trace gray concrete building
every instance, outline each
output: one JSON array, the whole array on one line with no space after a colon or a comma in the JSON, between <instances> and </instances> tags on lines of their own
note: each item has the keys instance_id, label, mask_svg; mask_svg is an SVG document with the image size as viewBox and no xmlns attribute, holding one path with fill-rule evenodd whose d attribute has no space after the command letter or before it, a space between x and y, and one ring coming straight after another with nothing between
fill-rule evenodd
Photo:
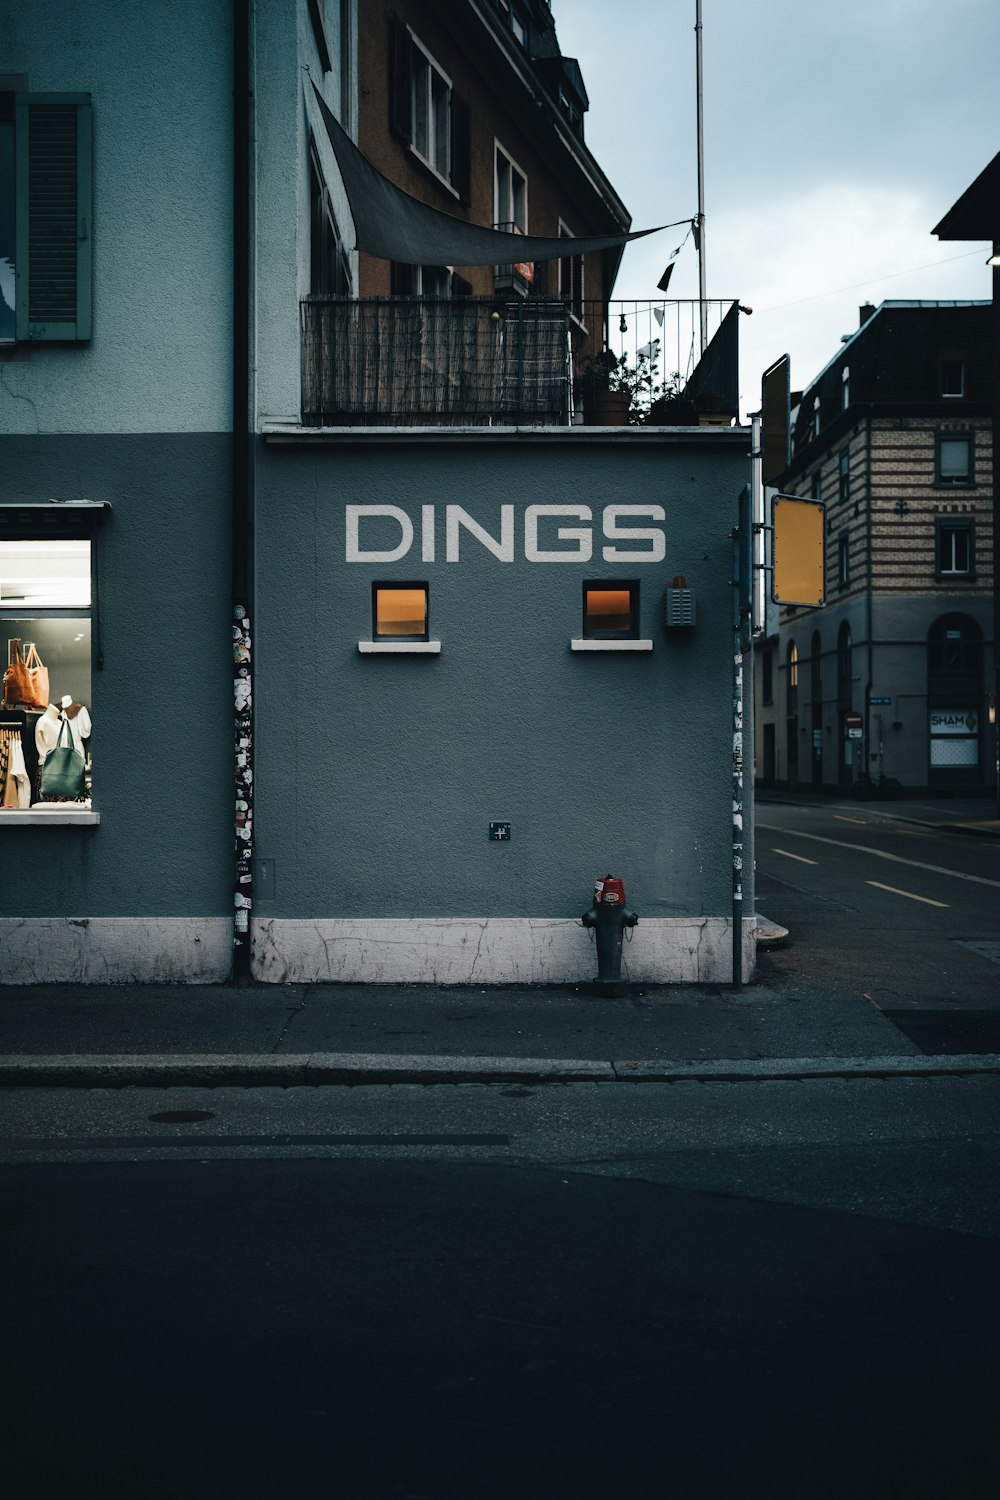
<instances>
[{"instance_id":1,"label":"gray concrete building","mask_svg":"<svg viewBox=\"0 0 1000 1500\"><path fill-rule=\"evenodd\" d=\"M979 795L996 783L996 712L989 690L992 668L992 396L988 303L890 302L862 308L860 326L812 383L794 399L792 461L776 486L780 492L818 499L826 506L826 607L772 610L770 629L757 643L755 761L758 784L832 791L884 776L901 782L904 794Z\"/></svg>"},{"instance_id":2,"label":"gray concrete building","mask_svg":"<svg viewBox=\"0 0 1000 1500\"><path fill-rule=\"evenodd\" d=\"M731 532L748 468L749 433L735 425L590 427L573 420L568 328L579 307L556 300L543 314L567 397L511 424L508 407L444 425L391 426L373 410L363 425L322 424L304 407L303 362L323 375L325 352L306 332L306 310L331 289L348 304L358 271L346 198L314 92L353 131L358 117L355 6L271 1L137 10L117 0L15 0L0 21L0 192L15 234L0 247L0 617L7 683L0 719L0 982L224 981L235 973L284 980L577 981L594 975L594 953L579 919L599 876L619 874L641 919L625 957L630 979L722 981L753 969L752 838L744 839L742 909L733 902ZM410 298L412 378L461 389L460 373L441 364L447 308ZM487 353L507 380L511 342L503 297L482 307L490 339L474 348L479 376ZM668 624L665 598L681 576L689 615ZM518 318L517 363L541 356Z\"/></svg>"}]
</instances>

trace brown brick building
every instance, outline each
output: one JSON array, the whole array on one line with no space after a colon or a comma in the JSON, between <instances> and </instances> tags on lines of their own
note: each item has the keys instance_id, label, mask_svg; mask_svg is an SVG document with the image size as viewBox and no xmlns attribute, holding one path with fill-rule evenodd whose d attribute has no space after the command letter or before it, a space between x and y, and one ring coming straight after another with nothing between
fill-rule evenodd
<instances>
[{"instance_id":1,"label":"brown brick building","mask_svg":"<svg viewBox=\"0 0 1000 1500\"><path fill-rule=\"evenodd\" d=\"M589 103L578 65L561 54L547 0L368 0L358 17L358 143L363 153L394 183L430 206L479 226L500 226L547 237L618 233L629 229L630 215L585 144L583 123ZM594 330L590 305L601 306L609 296L622 250L519 267L399 267L361 254L359 295L491 295L498 290L529 296L563 296L573 301L578 323Z\"/></svg>"},{"instance_id":2,"label":"brown brick building","mask_svg":"<svg viewBox=\"0 0 1000 1500\"><path fill-rule=\"evenodd\" d=\"M996 744L988 685L992 668L992 393L988 303L889 302L861 309L861 326L797 401L791 465L778 484L782 492L814 497L826 505L826 609L783 609L758 647L756 746L757 776L762 783L830 789L854 783L861 774L894 776L906 790L980 793L995 782Z\"/></svg>"}]
</instances>

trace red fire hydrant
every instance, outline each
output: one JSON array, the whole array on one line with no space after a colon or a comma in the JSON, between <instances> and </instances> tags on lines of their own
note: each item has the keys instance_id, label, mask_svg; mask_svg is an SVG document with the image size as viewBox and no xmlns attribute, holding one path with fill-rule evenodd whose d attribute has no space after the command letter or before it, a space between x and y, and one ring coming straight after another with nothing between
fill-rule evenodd
<instances>
[{"instance_id":1,"label":"red fire hydrant","mask_svg":"<svg viewBox=\"0 0 1000 1500\"><path fill-rule=\"evenodd\" d=\"M625 987L620 978L623 939L626 928L634 928L638 921L638 915L626 907L624 887L621 879L609 875L595 882L594 901L590 910L583 914L582 921L585 927L595 930L598 961L598 976L593 985L595 993L616 996L625 994Z\"/></svg>"}]
</instances>

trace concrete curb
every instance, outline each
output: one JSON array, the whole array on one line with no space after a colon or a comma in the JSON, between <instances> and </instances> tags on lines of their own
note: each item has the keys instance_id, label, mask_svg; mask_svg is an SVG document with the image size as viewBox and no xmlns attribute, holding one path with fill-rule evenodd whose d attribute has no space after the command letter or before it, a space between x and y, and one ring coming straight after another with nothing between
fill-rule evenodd
<instances>
[{"instance_id":1,"label":"concrete curb","mask_svg":"<svg viewBox=\"0 0 1000 1500\"><path fill-rule=\"evenodd\" d=\"M651 1059L607 1061L516 1058L315 1053L285 1055L172 1055L0 1056L0 1088L240 1087L407 1084L627 1082L631 1083L796 1081L807 1079L870 1077L875 1078L1000 1073L1000 1055L911 1056L689 1060Z\"/></svg>"}]
</instances>

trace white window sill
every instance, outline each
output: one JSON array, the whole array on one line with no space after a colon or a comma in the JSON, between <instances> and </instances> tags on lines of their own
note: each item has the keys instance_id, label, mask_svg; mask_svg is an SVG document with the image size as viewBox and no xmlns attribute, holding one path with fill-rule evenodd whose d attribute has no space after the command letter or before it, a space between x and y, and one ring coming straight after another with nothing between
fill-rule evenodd
<instances>
[{"instance_id":1,"label":"white window sill","mask_svg":"<svg viewBox=\"0 0 1000 1500\"><path fill-rule=\"evenodd\" d=\"M616 651L647 652L653 650L653 641L649 639L572 639L570 643L571 650L575 652L604 651Z\"/></svg>"},{"instance_id":2,"label":"white window sill","mask_svg":"<svg viewBox=\"0 0 1000 1500\"><path fill-rule=\"evenodd\" d=\"M439 184L457 201L461 201L459 192L445 176L430 162L424 157L411 142L409 148L410 153L419 164L436 179Z\"/></svg>"},{"instance_id":3,"label":"white window sill","mask_svg":"<svg viewBox=\"0 0 1000 1500\"><path fill-rule=\"evenodd\" d=\"M51 806L37 805L27 809L9 809L0 811L0 828L12 825L22 826L27 825L38 826L60 824L95 825L100 823L100 813L92 808L67 804L52 804Z\"/></svg>"},{"instance_id":4,"label":"white window sill","mask_svg":"<svg viewBox=\"0 0 1000 1500\"><path fill-rule=\"evenodd\" d=\"M358 641L358 651L363 654L441 654L441 641L387 641Z\"/></svg>"}]
</instances>

